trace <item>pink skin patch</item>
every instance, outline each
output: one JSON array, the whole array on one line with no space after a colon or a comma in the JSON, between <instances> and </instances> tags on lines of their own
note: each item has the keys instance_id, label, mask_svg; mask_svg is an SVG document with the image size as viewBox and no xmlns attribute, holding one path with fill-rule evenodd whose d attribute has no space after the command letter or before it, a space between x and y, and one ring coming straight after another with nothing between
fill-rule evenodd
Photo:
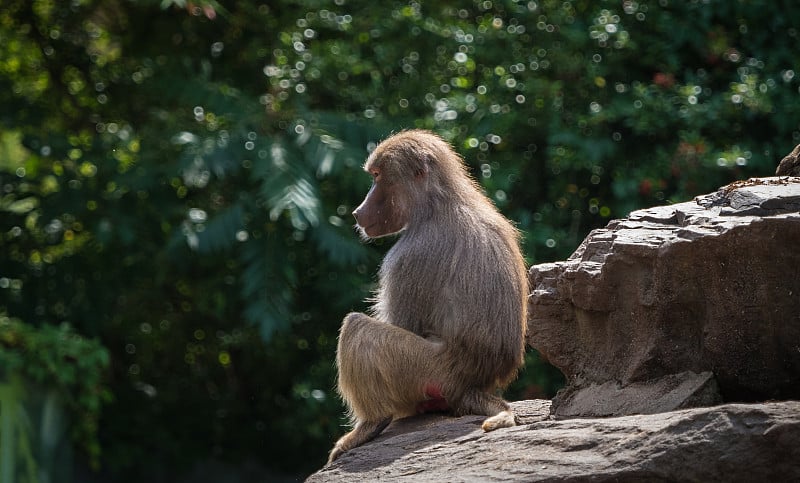
<instances>
[{"instance_id":1,"label":"pink skin patch","mask_svg":"<svg viewBox=\"0 0 800 483\"><path fill-rule=\"evenodd\" d=\"M435 412L448 411L450 408L446 400L443 396L439 385L431 383L427 383L424 388L424 392L427 399L417 404L417 413Z\"/></svg>"}]
</instances>

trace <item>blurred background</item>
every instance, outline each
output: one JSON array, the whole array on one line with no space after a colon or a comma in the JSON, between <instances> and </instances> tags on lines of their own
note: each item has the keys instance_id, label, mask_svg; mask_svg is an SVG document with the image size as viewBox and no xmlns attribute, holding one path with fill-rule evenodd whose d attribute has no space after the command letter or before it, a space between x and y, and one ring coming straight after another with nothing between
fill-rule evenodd
<instances>
[{"instance_id":1,"label":"blurred background","mask_svg":"<svg viewBox=\"0 0 800 483\"><path fill-rule=\"evenodd\" d=\"M589 232L637 208L685 201L737 179L773 174L779 160L800 142L800 3L773 0L513 1L419 1L305 0L220 2L199 0L0 0L0 481L230 482L298 480L321 467L334 440L345 431L342 406L335 392L334 352L338 327L346 312L364 309L382 255L393 241L359 242L350 213L369 189L370 178L360 170L365 157L380 139L403 128L430 128L453 143L487 193L524 234L524 252L529 265L567 258ZM564 380L532 350L520 378L505 394L508 399L551 398Z\"/></svg>"}]
</instances>

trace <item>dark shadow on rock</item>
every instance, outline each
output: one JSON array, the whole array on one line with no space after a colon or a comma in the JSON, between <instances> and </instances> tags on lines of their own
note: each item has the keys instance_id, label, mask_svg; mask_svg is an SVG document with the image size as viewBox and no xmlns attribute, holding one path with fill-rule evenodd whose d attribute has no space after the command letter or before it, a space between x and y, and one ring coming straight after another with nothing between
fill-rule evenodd
<instances>
[{"instance_id":1,"label":"dark shadow on rock","mask_svg":"<svg viewBox=\"0 0 800 483\"><path fill-rule=\"evenodd\" d=\"M444 442L453 441L481 430L480 426L484 418L476 416L451 417L445 414L434 413L415 416L394 421L374 440L360 447L355 448L342 455L333 465L340 465L344 473L353 473L354 475L387 465L411 452L420 451Z\"/></svg>"}]
</instances>

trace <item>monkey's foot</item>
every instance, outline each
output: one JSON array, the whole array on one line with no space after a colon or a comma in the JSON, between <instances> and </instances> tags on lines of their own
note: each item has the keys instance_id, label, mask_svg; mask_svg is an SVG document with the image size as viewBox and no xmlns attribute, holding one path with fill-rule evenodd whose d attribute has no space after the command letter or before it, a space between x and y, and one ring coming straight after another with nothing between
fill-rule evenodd
<instances>
[{"instance_id":1,"label":"monkey's foot","mask_svg":"<svg viewBox=\"0 0 800 483\"><path fill-rule=\"evenodd\" d=\"M501 411L501 412L486 419L482 424L482 428L485 432L489 432L501 428L516 426L516 420L514 414L510 411Z\"/></svg>"},{"instance_id":2,"label":"monkey's foot","mask_svg":"<svg viewBox=\"0 0 800 483\"><path fill-rule=\"evenodd\" d=\"M373 439L385 429L392 420L391 416L378 421L361 421L356 424L353 430L346 434L337 441L330 453L327 464L331 463L340 456L347 451L363 444Z\"/></svg>"},{"instance_id":3,"label":"monkey's foot","mask_svg":"<svg viewBox=\"0 0 800 483\"><path fill-rule=\"evenodd\" d=\"M345 452L346 451L342 450L339 446L335 446L331 451L328 459L327 464L331 464L331 463Z\"/></svg>"}]
</instances>

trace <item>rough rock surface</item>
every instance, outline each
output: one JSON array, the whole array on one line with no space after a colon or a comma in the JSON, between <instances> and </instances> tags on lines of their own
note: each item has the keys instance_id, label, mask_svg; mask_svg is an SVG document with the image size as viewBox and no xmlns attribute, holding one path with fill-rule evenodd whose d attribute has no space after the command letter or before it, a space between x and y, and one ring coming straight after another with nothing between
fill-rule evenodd
<instances>
[{"instance_id":1,"label":"rough rock surface","mask_svg":"<svg viewBox=\"0 0 800 483\"><path fill-rule=\"evenodd\" d=\"M611 221L606 228L593 231L567 261L533 266L529 272L533 292L530 299L529 342L567 376L567 387L553 400L553 414L563 417L652 413L721 402L800 399L800 178L774 177L737 182L689 202L632 212L626 219Z\"/></svg>"},{"instance_id":2,"label":"rough rock surface","mask_svg":"<svg viewBox=\"0 0 800 483\"><path fill-rule=\"evenodd\" d=\"M800 176L800 144L793 149L793 151L783 158L776 170L776 176Z\"/></svg>"},{"instance_id":3,"label":"rough rock surface","mask_svg":"<svg viewBox=\"0 0 800 483\"><path fill-rule=\"evenodd\" d=\"M549 401L536 400L511 403L523 424L485 434L480 428L483 417L471 416L455 418L438 415L423 415L395 422L374 441L346 453L335 462L308 478L307 482L398 481L440 482L487 481L634 481L638 482L679 481L729 482L746 481L800 481L800 402L778 402L744 405L733 404L707 408L698 408L657 414L598 419L553 420L549 413Z\"/></svg>"}]
</instances>

